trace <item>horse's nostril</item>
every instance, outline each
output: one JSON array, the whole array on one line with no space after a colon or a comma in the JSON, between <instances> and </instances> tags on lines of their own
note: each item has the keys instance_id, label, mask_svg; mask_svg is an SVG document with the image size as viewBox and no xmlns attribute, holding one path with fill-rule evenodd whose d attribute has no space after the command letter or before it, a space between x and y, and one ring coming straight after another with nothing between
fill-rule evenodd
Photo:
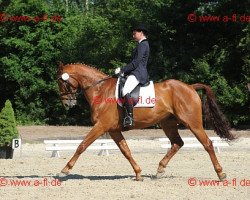
<instances>
[{"instance_id":1,"label":"horse's nostril","mask_svg":"<svg viewBox=\"0 0 250 200\"><path fill-rule=\"evenodd\" d=\"M64 103L65 108L66 107L69 107L69 104L68 103Z\"/></svg>"}]
</instances>

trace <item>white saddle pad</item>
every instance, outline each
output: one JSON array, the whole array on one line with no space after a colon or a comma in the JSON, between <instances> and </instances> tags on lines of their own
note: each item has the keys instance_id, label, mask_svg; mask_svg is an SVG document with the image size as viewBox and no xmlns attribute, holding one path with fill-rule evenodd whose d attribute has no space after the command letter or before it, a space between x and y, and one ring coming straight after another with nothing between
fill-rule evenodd
<instances>
[{"instance_id":1,"label":"white saddle pad","mask_svg":"<svg viewBox=\"0 0 250 200\"><path fill-rule=\"evenodd\" d=\"M154 107L156 102L155 95L155 91L153 81L150 81L150 84L148 86L142 87L140 88L139 97L138 96L139 101L138 102L135 106L136 107ZM119 77L117 81L115 93L116 101L120 107L121 105L122 107L121 101L119 101L118 95L119 81Z\"/></svg>"}]
</instances>

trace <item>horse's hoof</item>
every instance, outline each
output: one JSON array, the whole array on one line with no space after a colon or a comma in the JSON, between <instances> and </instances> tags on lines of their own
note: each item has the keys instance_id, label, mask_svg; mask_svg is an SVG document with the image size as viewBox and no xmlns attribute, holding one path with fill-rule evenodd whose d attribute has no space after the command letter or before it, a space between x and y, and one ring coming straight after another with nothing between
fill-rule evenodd
<instances>
[{"instance_id":1,"label":"horse's hoof","mask_svg":"<svg viewBox=\"0 0 250 200\"><path fill-rule=\"evenodd\" d=\"M163 171L159 172L161 171L158 171L155 178L158 179L162 178L165 173L164 169Z\"/></svg>"},{"instance_id":2,"label":"horse's hoof","mask_svg":"<svg viewBox=\"0 0 250 200\"><path fill-rule=\"evenodd\" d=\"M69 171L68 173L62 172L61 172L57 174L57 177L62 178L63 178L69 175Z\"/></svg>"},{"instance_id":3,"label":"horse's hoof","mask_svg":"<svg viewBox=\"0 0 250 200\"><path fill-rule=\"evenodd\" d=\"M142 182L145 180L141 177L135 179L137 180L135 181Z\"/></svg>"},{"instance_id":4,"label":"horse's hoof","mask_svg":"<svg viewBox=\"0 0 250 200\"><path fill-rule=\"evenodd\" d=\"M225 180L227 176L226 173L221 173L219 176L220 181L224 181Z\"/></svg>"}]
</instances>

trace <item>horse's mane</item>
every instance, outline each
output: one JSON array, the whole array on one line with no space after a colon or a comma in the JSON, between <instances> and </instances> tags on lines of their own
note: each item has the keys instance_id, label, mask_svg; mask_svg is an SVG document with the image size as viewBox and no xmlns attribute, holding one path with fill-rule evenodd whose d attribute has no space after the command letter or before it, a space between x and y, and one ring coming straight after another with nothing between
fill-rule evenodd
<instances>
[{"instance_id":1,"label":"horse's mane","mask_svg":"<svg viewBox=\"0 0 250 200\"><path fill-rule=\"evenodd\" d=\"M97 72L97 73L101 73L101 74L106 76L108 75L98 69L96 66L91 65L83 63L70 63L63 66L66 67L72 65L80 65L82 67L86 67Z\"/></svg>"}]
</instances>

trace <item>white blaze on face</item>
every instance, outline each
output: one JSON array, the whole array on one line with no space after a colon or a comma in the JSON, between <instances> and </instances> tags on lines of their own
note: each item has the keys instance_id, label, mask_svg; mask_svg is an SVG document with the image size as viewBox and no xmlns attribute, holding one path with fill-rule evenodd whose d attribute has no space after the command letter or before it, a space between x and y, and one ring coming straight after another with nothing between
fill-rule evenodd
<instances>
[{"instance_id":1,"label":"white blaze on face","mask_svg":"<svg viewBox=\"0 0 250 200\"><path fill-rule=\"evenodd\" d=\"M61 76L64 81L68 80L70 78L68 73L63 73L62 76Z\"/></svg>"}]
</instances>

